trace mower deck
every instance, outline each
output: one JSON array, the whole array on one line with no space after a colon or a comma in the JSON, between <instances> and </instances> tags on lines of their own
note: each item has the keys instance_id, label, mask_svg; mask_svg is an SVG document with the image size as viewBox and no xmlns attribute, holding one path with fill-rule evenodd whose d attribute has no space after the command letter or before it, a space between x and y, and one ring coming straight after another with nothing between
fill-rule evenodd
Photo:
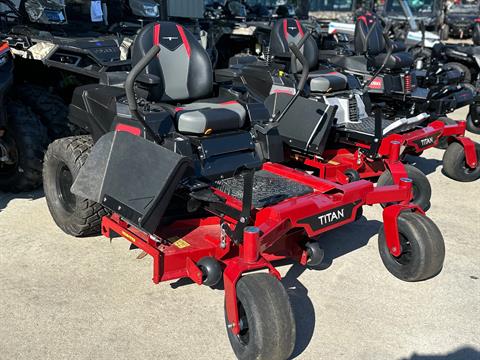
<instances>
[{"instance_id":1,"label":"mower deck","mask_svg":"<svg viewBox=\"0 0 480 360\"><path fill-rule=\"evenodd\" d=\"M102 234L108 238L118 234L153 257L153 283L187 277L199 284L204 283L201 269L196 265L202 258L211 257L222 262L225 267L223 272L228 321L238 329L238 312L236 308L236 283L244 272L267 268L273 276L280 277L270 261L290 258L306 265L308 256L304 246L308 239L356 220L362 206L387 201L395 201L401 203L389 207L386 227L388 243L394 253L401 250L395 219L401 211L418 211L416 206L408 204L411 196L411 183L405 180L399 185L376 188L370 182L362 181L341 185L277 164L266 163L255 175L254 198L257 204L252 210L250 219L235 220L226 213L220 213L218 208L205 206L214 216L175 221L158 229L155 234L149 234L131 225L116 214L102 218ZM219 181L219 188L212 189L228 208L241 212L244 202L239 196L242 186L238 177ZM236 227L242 222L249 223L244 229L241 240L234 237Z\"/></svg>"}]
</instances>

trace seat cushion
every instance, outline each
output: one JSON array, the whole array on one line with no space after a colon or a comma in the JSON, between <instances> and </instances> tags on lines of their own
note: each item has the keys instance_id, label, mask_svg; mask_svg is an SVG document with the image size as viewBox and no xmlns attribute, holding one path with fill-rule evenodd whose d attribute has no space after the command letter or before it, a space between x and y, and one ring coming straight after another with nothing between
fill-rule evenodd
<instances>
[{"instance_id":1,"label":"seat cushion","mask_svg":"<svg viewBox=\"0 0 480 360\"><path fill-rule=\"evenodd\" d=\"M199 135L202 134L206 135L211 133L238 129L244 126L246 119L246 110L241 104L236 101L231 101L218 103L213 101L211 102L203 100L203 101L196 102L176 108L176 112L175 116L179 132Z\"/></svg>"},{"instance_id":2,"label":"seat cushion","mask_svg":"<svg viewBox=\"0 0 480 360\"><path fill-rule=\"evenodd\" d=\"M391 54L386 61L385 68L391 70L411 67L413 64L413 57L410 53L404 52L397 52ZM378 68L382 65L388 53L381 53L374 57L374 66Z\"/></svg>"},{"instance_id":3,"label":"seat cushion","mask_svg":"<svg viewBox=\"0 0 480 360\"><path fill-rule=\"evenodd\" d=\"M340 91L346 89L348 84L346 76L338 72L329 72L331 73L318 74L310 80L310 90L313 92L323 92L321 93Z\"/></svg>"}]
</instances>

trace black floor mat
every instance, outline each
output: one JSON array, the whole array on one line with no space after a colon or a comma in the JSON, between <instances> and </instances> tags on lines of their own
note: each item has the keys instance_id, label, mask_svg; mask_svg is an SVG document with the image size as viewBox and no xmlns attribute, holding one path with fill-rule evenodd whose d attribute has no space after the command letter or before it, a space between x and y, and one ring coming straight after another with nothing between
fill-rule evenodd
<instances>
[{"instance_id":1,"label":"black floor mat","mask_svg":"<svg viewBox=\"0 0 480 360\"><path fill-rule=\"evenodd\" d=\"M310 193L314 190L310 187L262 170L255 172L253 192L253 206L256 208L261 208L275 204L285 199L303 195ZM218 189L225 193L242 201L243 195L243 177L238 176L215 182L218 188Z\"/></svg>"},{"instance_id":2,"label":"black floor mat","mask_svg":"<svg viewBox=\"0 0 480 360\"><path fill-rule=\"evenodd\" d=\"M374 136L375 134L375 120L373 117L369 117L363 119L357 123L347 123L344 129L351 132L355 132L369 135ZM392 131L389 131L388 134L393 133L399 133L410 130L415 128L416 124L406 124L396 128ZM387 120L383 119L382 122L382 130L384 130L390 125L395 122L391 120Z\"/></svg>"},{"instance_id":3,"label":"black floor mat","mask_svg":"<svg viewBox=\"0 0 480 360\"><path fill-rule=\"evenodd\" d=\"M368 117L363 119L357 123L347 123L345 127L346 130L353 131L365 134L374 136L375 130L375 119L371 117ZM384 129L392 123L392 121L387 120L383 120L382 123L382 130Z\"/></svg>"}]
</instances>

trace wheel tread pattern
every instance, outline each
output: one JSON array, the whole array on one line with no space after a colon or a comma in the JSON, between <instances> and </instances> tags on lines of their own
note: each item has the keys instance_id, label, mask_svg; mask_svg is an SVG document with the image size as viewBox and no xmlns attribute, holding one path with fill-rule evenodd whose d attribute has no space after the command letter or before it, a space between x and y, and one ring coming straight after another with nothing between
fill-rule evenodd
<instances>
[{"instance_id":1,"label":"wheel tread pattern","mask_svg":"<svg viewBox=\"0 0 480 360\"><path fill-rule=\"evenodd\" d=\"M84 237L94 235L98 235L100 231L102 217L110 214L102 205L91 200L81 198L77 197L76 209L74 218L67 222L57 219L55 215L57 212L54 201L49 201L49 191L46 191L47 199L47 203L57 225L66 233L77 237ZM71 157L75 166L74 172L77 173L86 161L93 145L93 139L88 135L77 136L59 139L54 142L49 146L45 159L46 166L52 157L65 156ZM44 182L51 181L53 179L44 179Z\"/></svg>"}]
</instances>

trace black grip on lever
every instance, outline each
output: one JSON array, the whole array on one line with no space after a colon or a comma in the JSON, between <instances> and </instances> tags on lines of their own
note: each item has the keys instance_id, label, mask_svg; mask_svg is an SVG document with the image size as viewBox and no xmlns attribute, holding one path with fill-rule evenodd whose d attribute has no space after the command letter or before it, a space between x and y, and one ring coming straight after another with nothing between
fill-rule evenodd
<instances>
[{"instance_id":1,"label":"black grip on lever","mask_svg":"<svg viewBox=\"0 0 480 360\"><path fill-rule=\"evenodd\" d=\"M146 133L158 144L162 144L162 140L158 134L151 128L142 115L138 110L137 103L135 96L134 87L135 80L137 79L140 74L146 67L156 56L160 51L160 45L154 45L146 54L132 69L126 79L125 84L125 88L128 106L133 117L137 119L141 123L144 128Z\"/></svg>"},{"instance_id":2,"label":"black grip on lever","mask_svg":"<svg viewBox=\"0 0 480 360\"><path fill-rule=\"evenodd\" d=\"M154 45L136 65L132 69L126 79L125 84L125 90L129 108L131 112L137 111L137 103L135 97L134 89L134 85L135 81L140 74L153 59L160 51L160 45Z\"/></svg>"},{"instance_id":3,"label":"black grip on lever","mask_svg":"<svg viewBox=\"0 0 480 360\"><path fill-rule=\"evenodd\" d=\"M310 30L309 29L306 33L296 45L299 50L301 50L305 43L312 34ZM291 60L291 70L293 74L297 73L296 62L296 56L292 51Z\"/></svg>"},{"instance_id":4,"label":"black grip on lever","mask_svg":"<svg viewBox=\"0 0 480 360\"><path fill-rule=\"evenodd\" d=\"M309 73L309 65L307 60L300 50L294 43L289 43L289 47L292 52L302 65L303 69L302 70L302 74L297 90L298 88L298 91L304 90L303 89L307 81Z\"/></svg>"}]
</instances>

